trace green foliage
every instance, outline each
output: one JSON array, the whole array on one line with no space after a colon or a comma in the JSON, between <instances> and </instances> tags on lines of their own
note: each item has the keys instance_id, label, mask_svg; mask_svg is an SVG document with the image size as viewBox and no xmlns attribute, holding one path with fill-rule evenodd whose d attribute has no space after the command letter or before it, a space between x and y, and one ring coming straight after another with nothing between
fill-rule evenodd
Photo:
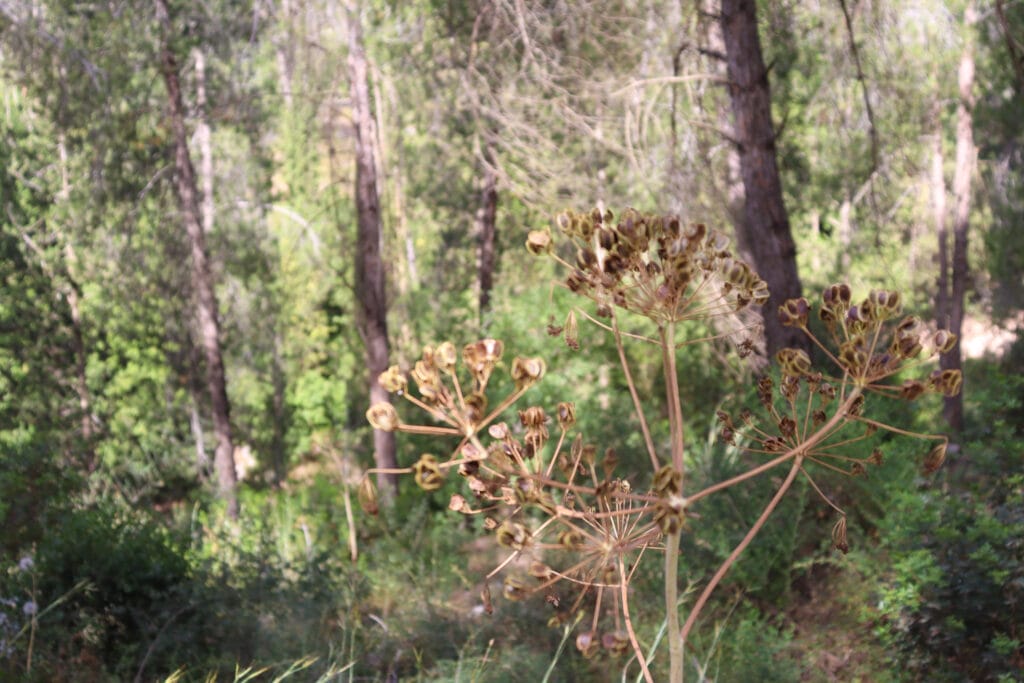
<instances>
[{"instance_id":1,"label":"green foliage","mask_svg":"<svg viewBox=\"0 0 1024 683\"><path fill-rule=\"evenodd\" d=\"M986 370L987 383L976 370L968 375L995 390L976 392L975 419L979 437L966 442L943 486L893 495L881 531L893 559L891 569L884 573L879 599L883 615L887 618L883 631L912 672L932 680L1018 680L1023 657L1021 616L1024 612L1024 548L1019 530L1024 526L1024 476L1014 473L1022 446L1018 421L1006 422L1005 416L1019 409L1019 392L1009 388L1020 385L1020 378Z\"/></svg>"}]
</instances>

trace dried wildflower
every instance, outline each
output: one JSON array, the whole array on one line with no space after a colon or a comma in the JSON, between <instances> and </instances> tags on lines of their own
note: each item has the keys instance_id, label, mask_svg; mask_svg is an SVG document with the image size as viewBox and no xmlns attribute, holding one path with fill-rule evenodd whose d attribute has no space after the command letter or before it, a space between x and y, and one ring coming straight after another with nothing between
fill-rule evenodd
<instances>
[{"instance_id":1,"label":"dried wildflower","mask_svg":"<svg viewBox=\"0 0 1024 683\"><path fill-rule=\"evenodd\" d=\"M387 432L392 432L399 428L400 422L396 408L390 403L383 402L372 405L366 414L367 419L373 428Z\"/></svg>"}]
</instances>

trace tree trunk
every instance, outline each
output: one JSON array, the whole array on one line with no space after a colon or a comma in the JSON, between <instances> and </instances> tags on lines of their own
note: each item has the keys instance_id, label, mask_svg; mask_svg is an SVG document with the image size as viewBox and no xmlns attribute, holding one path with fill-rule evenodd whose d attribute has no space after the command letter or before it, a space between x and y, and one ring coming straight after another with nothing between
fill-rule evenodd
<instances>
[{"instance_id":1,"label":"tree trunk","mask_svg":"<svg viewBox=\"0 0 1024 683\"><path fill-rule=\"evenodd\" d=\"M967 255L969 222L971 203L971 184L977 151L974 143L972 130L975 99L973 92L975 67L973 30L977 19L977 13L973 2L969 2L965 10L964 21L964 45L958 72L959 102L957 112L956 135L956 163L953 182L954 201L952 267L948 306L949 318L947 328L957 336L957 341L953 349L941 358L940 365L943 369L962 369L960 336L964 317L965 299L969 276ZM944 415L951 429L960 433L964 427L963 398L962 393L944 400Z\"/></svg>"},{"instance_id":2,"label":"tree trunk","mask_svg":"<svg viewBox=\"0 0 1024 683\"><path fill-rule=\"evenodd\" d=\"M356 294L359 310L357 323L366 348L370 404L390 402L390 395L378 384L378 376L389 367L389 349L384 267L381 255L382 228L374 149L374 121L370 106L367 59L363 44L360 20L356 9L348 7L349 51L348 64L354 120L356 157L355 192L357 215ZM374 455L376 467L384 469L397 467L395 433L374 430ZM378 486L384 499L392 498L397 492L397 474L378 474Z\"/></svg>"},{"instance_id":3,"label":"tree trunk","mask_svg":"<svg viewBox=\"0 0 1024 683\"><path fill-rule=\"evenodd\" d=\"M215 216L214 191L214 178L211 129L207 117L207 106L205 57L203 51L198 48L193 48L192 53L195 62L196 78L196 105L197 113L196 140L199 147L200 157L200 171L199 175L202 187L201 200L201 215L204 234L208 236L212 230Z\"/></svg>"},{"instance_id":4,"label":"tree trunk","mask_svg":"<svg viewBox=\"0 0 1024 683\"><path fill-rule=\"evenodd\" d=\"M497 180L493 150L488 143L485 149L482 167L483 183L481 194L481 202L476 215L478 242L478 274L479 296L479 315L482 326L485 313L489 310L496 259L496 217L498 201Z\"/></svg>"},{"instance_id":5,"label":"tree trunk","mask_svg":"<svg viewBox=\"0 0 1024 683\"><path fill-rule=\"evenodd\" d=\"M723 0L721 14L722 35L726 50L729 88L745 196L744 220L738 235L739 247L752 255L756 270L769 286L771 296L763 311L767 349L770 356L783 347L809 348L808 340L799 330L782 326L776 313L778 306L788 299L801 296L801 286L796 263L796 249L783 199L780 176L778 171L768 78L759 42L755 0Z\"/></svg>"},{"instance_id":6,"label":"tree trunk","mask_svg":"<svg viewBox=\"0 0 1024 683\"><path fill-rule=\"evenodd\" d=\"M230 420L230 409L220 343L218 308L205 243L195 174L189 152L184 110L176 58L170 44L172 30L166 0L155 0L157 17L161 25L160 65L168 96L170 124L174 135L176 188L191 252L192 268L192 285L197 304L200 337L205 356L208 389L211 395L214 429L217 441L215 460L220 495L227 502L227 513L232 520L238 517L237 483Z\"/></svg>"}]
</instances>

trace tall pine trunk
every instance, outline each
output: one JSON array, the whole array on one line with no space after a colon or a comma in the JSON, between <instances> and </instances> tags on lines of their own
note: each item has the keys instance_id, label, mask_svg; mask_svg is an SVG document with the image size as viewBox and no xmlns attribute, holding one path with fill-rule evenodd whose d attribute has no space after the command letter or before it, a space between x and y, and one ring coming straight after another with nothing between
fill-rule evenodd
<instances>
[{"instance_id":1,"label":"tall pine trunk","mask_svg":"<svg viewBox=\"0 0 1024 683\"><path fill-rule=\"evenodd\" d=\"M969 222L972 196L971 185L977 152L973 139L974 79L975 72L973 31L977 18L974 2L969 2L965 10L964 21L964 44L958 71L958 85L959 97L956 126L956 154L953 184L954 205L953 226L953 244L951 258L951 277L947 303L948 329L958 336L954 349L940 359L940 366L944 369L961 369L962 362L960 338L963 324L966 292L969 284L969 267L967 255ZM944 416L953 432L961 432L964 425L963 396L962 392L956 396L944 398Z\"/></svg>"},{"instance_id":2,"label":"tall pine trunk","mask_svg":"<svg viewBox=\"0 0 1024 683\"><path fill-rule=\"evenodd\" d=\"M769 286L771 296L763 310L767 350L770 356L783 347L808 348L806 336L798 330L781 326L776 313L779 305L788 299L801 296L801 286L796 263L796 249L784 203L776 156L775 131L772 123L769 81L759 41L755 0L722 0L721 18L722 36L726 51L729 91L734 121L733 130L738 148L745 203L743 220L738 233L739 248L752 256L756 270Z\"/></svg>"},{"instance_id":3,"label":"tall pine trunk","mask_svg":"<svg viewBox=\"0 0 1024 683\"><path fill-rule=\"evenodd\" d=\"M375 127L370 105L368 69L358 10L350 6L348 10L349 76L354 119L356 160L355 193L357 214L356 293L359 309L357 322L366 350L370 404L390 402L390 395L379 385L378 376L389 367L389 348L384 266L381 255L382 227L374 147ZM383 469L397 468L395 433L374 430L374 455L376 467ZM385 499L393 498L397 491L397 474L380 473L378 477L378 486Z\"/></svg>"},{"instance_id":4,"label":"tall pine trunk","mask_svg":"<svg viewBox=\"0 0 1024 683\"><path fill-rule=\"evenodd\" d=\"M215 461L220 496L226 501L229 518L236 519L238 515L237 480L233 455L234 451L230 422L230 409L220 342L219 314L207 252L199 202L196 176L189 152L184 109L176 56L171 46L172 28L166 0L155 0L157 18L161 26L160 67L167 91L170 122L174 137L176 190L191 252L193 293L197 306L200 339L206 362L206 378L212 406L214 429L217 441Z\"/></svg>"}]
</instances>

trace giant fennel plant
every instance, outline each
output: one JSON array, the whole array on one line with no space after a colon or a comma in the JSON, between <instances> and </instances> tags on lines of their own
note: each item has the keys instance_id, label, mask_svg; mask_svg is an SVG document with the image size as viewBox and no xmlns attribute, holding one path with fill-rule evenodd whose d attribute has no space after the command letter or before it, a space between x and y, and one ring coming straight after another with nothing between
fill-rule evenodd
<instances>
[{"instance_id":1,"label":"giant fennel plant","mask_svg":"<svg viewBox=\"0 0 1024 683\"><path fill-rule=\"evenodd\" d=\"M776 354L778 381L767 373L757 381L758 409L718 414L720 439L750 454L756 464L740 474L697 490L687 485L684 459L686 440L676 361L681 346L676 328L689 322L717 318L726 325L742 357L757 347L757 326L742 323L741 311L768 302L768 286L749 265L730 251L727 237L700 224L684 226L678 218L627 210L619 217L597 210L585 213L563 212L554 221L565 242L558 245L550 230L531 231L525 247L533 254L554 259L567 273L561 285L594 304L571 312L562 331L570 346L577 346L577 313L613 336L650 463L649 471L621 472L613 448L602 453L577 430L574 403L563 402L549 408L531 405L518 411L518 426L501 420L547 370L543 358L515 357L508 365L514 389L497 399L488 388L494 370L505 365L501 340L485 339L457 348L451 341L428 347L408 372L394 365L379 377L380 385L424 412L428 424L405 423L392 403L373 404L366 415L373 428L446 438L447 456L424 454L410 467L396 472L412 474L421 490L436 491L453 471L465 481L465 493L451 496L450 510L465 515L484 515L484 527L508 554L484 579L481 595L486 611L492 612L491 586L500 584L502 597L511 600L544 595L555 611L550 624L576 628L575 646L585 656L634 652L645 680L651 683L650 656L638 640L629 605L631 579L644 558L662 554L670 681L682 681L686 639L716 586L764 525L794 482L802 475L837 514L831 542L840 552L848 549L845 514L814 480L821 469L857 476L882 460L880 449L849 455L879 429L935 441L922 464L927 471L940 467L946 453L946 436L915 434L867 417L863 406L873 394L915 400L926 394L955 395L962 385L959 371L936 370L917 379L893 379L951 349L955 338L944 330L930 331L916 316L902 316L900 294L877 289L858 303L845 283L825 289L817 312L828 334L816 336L809 327L811 304L803 298L786 301L777 311L782 323L803 330L828 369L817 369L805 349L785 348ZM700 534L700 525L688 522L704 499L779 467L786 473L750 529L708 581L681 623L678 588L680 534ZM657 349L662 359L670 432L667 445L655 440L626 355L625 340ZM369 513L377 510L371 470L361 484L360 499ZM637 315L654 323L656 337L628 327ZM576 596L570 601L557 597L556 583Z\"/></svg>"}]
</instances>

